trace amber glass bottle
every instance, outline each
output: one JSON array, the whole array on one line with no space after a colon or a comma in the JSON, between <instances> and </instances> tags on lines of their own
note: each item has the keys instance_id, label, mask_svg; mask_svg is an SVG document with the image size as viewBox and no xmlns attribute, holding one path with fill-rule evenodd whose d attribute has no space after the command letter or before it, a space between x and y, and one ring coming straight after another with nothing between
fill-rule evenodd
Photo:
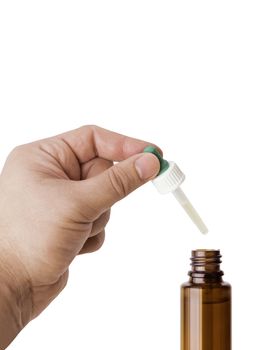
<instances>
[{"instance_id":1,"label":"amber glass bottle","mask_svg":"<svg viewBox=\"0 0 279 350\"><path fill-rule=\"evenodd\" d=\"M192 268L189 274L190 278L188 282L182 285L181 290L181 350L231 350L231 286L222 279L223 273L220 269L221 257L219 250L196 250L192 252L191 264Z\"/></svg>"}]
</instances>

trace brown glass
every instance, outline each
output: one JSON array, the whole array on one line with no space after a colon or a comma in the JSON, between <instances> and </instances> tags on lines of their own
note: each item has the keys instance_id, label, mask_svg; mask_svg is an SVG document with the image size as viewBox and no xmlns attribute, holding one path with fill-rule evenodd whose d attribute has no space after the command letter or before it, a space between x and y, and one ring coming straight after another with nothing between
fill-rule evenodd
<instances>
[{"instance_id":1,"label":"brown glass","mask_svg":"<svg viewBox=\"0 0 279 350\"><path fill-rule=\"evenodd\" d=\"M220 269L221 257L219 250L196 250L192 252L192 269L189 273L190 278L188 282L182 285L181 290L181 350L231 350L231 286L222 279L223 273Z\"/></svg>"}]
</instances>

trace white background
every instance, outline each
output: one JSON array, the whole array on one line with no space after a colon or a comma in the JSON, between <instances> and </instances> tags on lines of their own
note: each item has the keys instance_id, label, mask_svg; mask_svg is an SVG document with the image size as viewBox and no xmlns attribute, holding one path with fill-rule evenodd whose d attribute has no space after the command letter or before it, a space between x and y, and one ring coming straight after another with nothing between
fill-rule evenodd
<instances>
[{"instance_id":1,"label":"white background","mask_svg":"<svg viewBox=\"0 0 279 350\"><path fill-rule=\"evenodd\" d=\"M99 252L77 258L72 267L68 286L53 304L37 319L29 324L9 349L91 349L106 350L179 349L179 287L188 277L190 249L207 247L222 249L226 279L233 284L233 349L278 349L278 320L275 316L279 309L278 286L278 254L279 170L278 165L279 63L279 10L277 1L208 1L148 0L134 1L2 0L0 6L0 165L15 145L56 134L86 124L96 124L115 131L155 142L164 150L166 158L176 161L186 173L188 179L183 187L209 226L210 235L202 237L171 196L160 196L150 183L115 206L107 231L107 241Z\"/></svg>"}]
</instances>

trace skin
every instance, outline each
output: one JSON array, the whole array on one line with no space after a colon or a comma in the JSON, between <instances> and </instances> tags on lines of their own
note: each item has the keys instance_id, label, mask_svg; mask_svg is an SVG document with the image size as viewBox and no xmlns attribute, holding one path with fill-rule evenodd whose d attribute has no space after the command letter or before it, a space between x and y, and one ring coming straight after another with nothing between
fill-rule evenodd
<instances>
[{"instance_id":1,"label":"skin","mask_svg":"<svg viewBox=\"0 0 279 350\"><path fill-rule=\"evenodd\" d=\"M70 265L78 254L94 252L102 246L105 236L105 227L109 219L111 207L134 190L156 176L159 171L159 162L153 154L142 154L143 149L151 143L131 138L94 126L85 126L78 129L53 137L17 147L12 151L7 159L0 177L0 348L5 349L28 322L38 316L63 289L67 283Z\"/></svg>"}]
</instances>

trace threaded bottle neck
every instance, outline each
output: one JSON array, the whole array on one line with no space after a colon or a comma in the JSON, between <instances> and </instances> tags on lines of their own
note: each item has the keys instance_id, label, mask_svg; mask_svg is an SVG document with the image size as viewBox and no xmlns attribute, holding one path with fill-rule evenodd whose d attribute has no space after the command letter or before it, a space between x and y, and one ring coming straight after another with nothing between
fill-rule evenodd
<instances>
[{"instance_id":1,"label":"threaded bottle neck","mask_svg":"<svg viewBox=\"0 0 279 350\"><path fill-rule=\"evenodd\" d=\"M211 282L215 282L222 281L223 271L220 270L221 258L220 250L214 250L201 249L192 251L191 264L192 268L189 274L192 281L196 283Z\"/></svg>"}]
</instances>

